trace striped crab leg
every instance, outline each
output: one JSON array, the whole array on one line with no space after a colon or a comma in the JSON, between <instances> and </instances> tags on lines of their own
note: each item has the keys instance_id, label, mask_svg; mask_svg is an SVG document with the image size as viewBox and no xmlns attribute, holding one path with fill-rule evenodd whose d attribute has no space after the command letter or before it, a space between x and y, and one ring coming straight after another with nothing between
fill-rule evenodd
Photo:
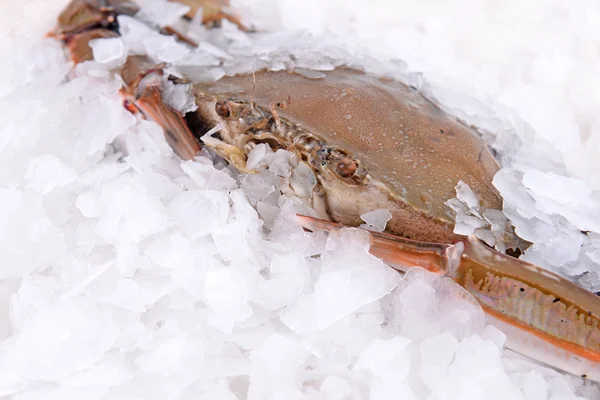
<instances>
[{"instance_id":1,"label":"striped crab leg","mask_svg":"<svg viewBox=\"0 0 600 400\"><path fill-rule=\"evenodd\" d=\"M600 382L600 297L556 274L526 262L495 251L481 243L477 238L470 236L464 241L452 245L420 242L382 233L368 231L371 238L370 252L395 269L404 272L417 265L431 272L450 278L472 295L482 307L488 322L507 334L506 347L528 357L569 373ZM341 229L344 225L301 215L296 217L304 228L311 231L332 231Z\"/></svg>"}]
</instances>

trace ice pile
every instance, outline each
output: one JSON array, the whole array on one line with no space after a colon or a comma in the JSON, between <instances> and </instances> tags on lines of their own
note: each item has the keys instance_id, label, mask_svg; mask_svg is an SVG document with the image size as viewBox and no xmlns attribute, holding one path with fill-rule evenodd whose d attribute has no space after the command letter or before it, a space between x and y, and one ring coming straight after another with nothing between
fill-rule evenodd
<instances>
[{"instance_id":1,"label":"ice pile","mask_svg":"<svg viewBox=\"0 0 600 400\"><path fill-rule=\"evenodd\" d=\"M64 3L32 0L25 4L16 1L3 9L10 45L14 59L0 79L0 183L2 233L0 281L0 396L18 399L323 399L546 399L597 398L600 394L595 386L584 386L582 380L515 358L508 358L502 350L503 334L486 326L480 309L453 283L416 268L402 278L369 254L366 234L350 229L330 235L305 233L290 217L297 211L307 212L298 200L281 194L292 178L290 154L258 145L250 157L259 174L241 176L207 150L193 162L179 162L167 145L158 125L136 119L124 110L116 93L119 83L107 70L121 49L113 43L99 45L99 62L84 63L72 71L56 41L40 39ZM123 39L124 51L152 52L167 61L192 54L162 36L152 43L150 35L132 21ZM379 230L384 228L387 217L381 209L364 220ZM227 59L213 42L200 47L204 53ZM245 37L227 25L221 33ZM337 43L323 41L320 45L335 50ZM265 37L265 55L271 52Z\"/></svg>"}]
</instances>

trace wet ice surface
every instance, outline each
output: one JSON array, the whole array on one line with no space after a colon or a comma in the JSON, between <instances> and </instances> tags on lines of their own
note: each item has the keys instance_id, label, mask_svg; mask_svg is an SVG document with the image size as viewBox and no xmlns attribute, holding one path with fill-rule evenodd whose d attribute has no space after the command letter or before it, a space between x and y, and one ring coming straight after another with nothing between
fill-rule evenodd
<instances>
[{"instance_id":1,"label":"wet ice surface","mask_svg":"<svg viewBox=\"0 0 600 400\"><path fill-rule=\"evenodd\" d=\"M250 158L260 174L241 176L206 151L194 163L177 161L156 124L136 119L124 110L116 93L119 86L102 63L90 63L71 70L58 43L41 39L64 2L33 2L24 6L20 1L0 17L18 42L9 42L6 34L0 37L16 62L5 64L0 87L0 193L2 230L0 280L0 395L18 399L364 399L575 399L577 393L591 399L600 395L596 387L583 387L581 380L511 356L502 350L503 334L486 325L481 311L456 285L417 268L402 278L369 254L366 235L350 230L330 236L306 233L289 217L303 206L280 194L290 176L290 159L259 145ZM574 275L589 271L583 282L591 288L600 285L596 194L577 179L563 177L567 171L561 164L524 158L526 152L542 152L531 144L514 153L494 182L505 195L507 215L515 220L518 232L528 239L542 238L526 256L548 266L560 259ZM194 52L131 21L122 40L127 51L153 54L158 61L175 62L180 67L193 62L208 66L201 79L213 79L226 71L218 64L221 60L227 71L249 71L255 52L273 66L289 67L292 52L296 66L326 70L356 55L356 62L392 75L395 62L382 62L337 46L345 41L287 32L263 37L251 45L246 36L227 24L221 33L194 28L197 36L211 41ZM280 20L323 22L311 14L320 8L287 1ZM99 59L110 62L120 54L115 42L102 45ZM385 212L379 211L364 220L379 229L386 222ZM278 7L262 7L264 22L277 16ZM465 187L458 196L471 208L477 208ZM170 100L185 108L180 91L174 91ZM327 58L310 56L317 42ZM349 3L340 18L350 15L355 4ZM521 126L514 115L504 120ZM553 190L553 181L569 190ZM276 53L284 43L289 49ZM490 124L484 113L478 118ZM593 231L584 236L578 229Z\"/></svg>"}]
</instances>

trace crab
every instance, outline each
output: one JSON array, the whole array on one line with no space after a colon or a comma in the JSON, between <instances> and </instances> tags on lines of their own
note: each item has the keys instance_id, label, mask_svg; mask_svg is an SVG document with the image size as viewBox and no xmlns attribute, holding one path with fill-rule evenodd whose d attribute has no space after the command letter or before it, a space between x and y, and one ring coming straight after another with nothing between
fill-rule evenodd
<instances>
[{"instance_id":1,"label":"crab","mask_svg":"<svg viewBox=\"0 0 600 400\"><path fill-rule=\"evenodd\" d=\"M162 102L164 78L179 82L181 78L169 77L164 68L144 56L129 56L119 73L124 83L121 93L127 109L155 121L163 128L167 141L181 159L193 160L203 146L211 148L243 173L256 173L247 164L248 153L258 144L264 143L275 149L283 149L294 153L297 162L290 181L291 190L313 208L314 215L296 217L304 229L333 231L359 225L361 213L386 207L393 214L385 232L368 231L371 238L370 252L401 272L417 266L454 280L479 302L489 321L507 334L506 347L556 368L600 382L600 298L554 273L488 247L474 236L465 237L454 233L454 215L445 203L454 196L458 181L466 182L479 197L481 209L501 210L503 200L491 182L499 166L489 148L477 133L440 109L411 87L348 68L336 69L315 80L291 71L258 71L251 75L225 77L213 83L192 85L198 110L183 115ZM60 16L57 29L76 63L90 59L89 39L101 37L112 37L119 34L115 16L121 13L134 16L135 6L125 0L74 0ZM504 238L508 248L523 250L527 245L508 227ZM224 2L200 1L196 5L218 5ZM210 15L224 16L218 6Z\"/></svg>"}]
</instances>

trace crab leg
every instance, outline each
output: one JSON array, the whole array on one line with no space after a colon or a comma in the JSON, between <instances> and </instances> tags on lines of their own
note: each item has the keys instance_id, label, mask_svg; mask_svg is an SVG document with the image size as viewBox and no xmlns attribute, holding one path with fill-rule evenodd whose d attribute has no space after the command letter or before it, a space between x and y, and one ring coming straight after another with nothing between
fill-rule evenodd
<instances>
[{"instance_id":1,"label":"crab leg","mask_svg":"<svg viewBox=\"0 0 600 400\"><path fill-rule=\"evenodd\" d=\"M391 267L401 272L406 272L413 267L421 267L433 273L441 275L445 275L446 266L445 262L446 258L446 252L454 246L444 244L434 243L420 242L385 233L367 231L370 233L371 243L370 252L375 256L382 259ZM302 215L297 215L297 219L304 228L311 231L326 231L330 232L344 228L344 225L326 220L316 218Z\"/></svg>"},{"instance_id":2,"label":"crab leg","mask_svg":"<svg viewBox=\"0 0 600 400\"><path fill-rule=\"evenodd\" d=\"M504 332L507 336L506 347L531 358L570 373L600 382L600 298L558 275L523 261L495 251L481 243L478 239L472 236L454 245L433 244L406 239L383 233L369 231L371 238L370 252L394 268L404 272L413 267L418 266L452 279L472 295L481 305L488 322ZM296 216L304 229L333 231L342 228L342 225L305 216Z\"/></svg>"},{"instance_id":3,"label":"crab leg","mask_svg":"<svg viewBox=\"0 0 600 400\"><path fill-rule=\"evenodd\" d=\"M193 159L201 149L181 114L164 103L162 96L162 86L163 65L156 65L144 56L129 56L120 73L126 85L120 92L124 100L125 107L130 111L140 111L145 118L152 120L162 127L168 143L178 156L184 160ZM126 0L73 0L60 16L58 26L55 33L60 35L70 51L72 60L76 63L92 60L94 56L88 42L93 39L119 37L116 17L120 14L133 15L138 11L137 6Z\"/></svg>"}]
</instances>

